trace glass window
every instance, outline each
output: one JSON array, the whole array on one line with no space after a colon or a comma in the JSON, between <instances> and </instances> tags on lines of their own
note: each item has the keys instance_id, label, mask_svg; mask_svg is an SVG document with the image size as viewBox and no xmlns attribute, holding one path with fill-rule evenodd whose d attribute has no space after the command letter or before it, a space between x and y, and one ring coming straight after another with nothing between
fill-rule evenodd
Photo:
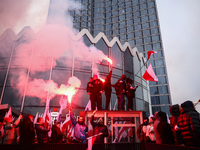
<instances>
[{"instance_id":1,"label":"glass window","mask_svg":"<svg viewBox=\"0 0 200 150\"><path fill-rule=\"evenodd\" d=\"M119 8L124 8L125 7L124 3L120 3L119 6Z\"/></svg>"},{"instance_id":2,"label":"glass window","mask_svg":"<svg viewBox=\"0 0 200 150\"><path fill-rule=\"evenodd\" d=\"M133 18L132 13L128 13L130 14L126 14L126 19L132 19Z\"/></svg>"},{"instance_id":3,"label":"glass window","mask_svg":"<svg viewBox=\"0 0 200 150\"><path fill-rule=\"evenodd\" d=\"M152 49L152 45L151 44L147 44L146 46L145 44L145 51L153 50Z\"/></svg>"},{"instance_id":4,"label":"glass window","mask_svg":"<svg viewBox=\"0 0 200 150\"><path fill-rule=\"evenodd\" d=\"M118 28L119 24L117 23L113 23L113 28Z\"/></svg>"},{"instance_id":5,"label":"glass window","mask_svg":"<svg viewBox=\"0 0 200 150\"><path fill-rule=\"evenodd\" d=\"M155 13L156 12L155 8L150 8L148 9L149 13L150 14Z\"/></svg>"},{"instance_id":6,"label":"glass window","mask_svg":"<svg viewBox=\"0 0 200 150\"><path fill-rule=\"evenodd\" d=\"M152 7L154 7L154 2L150 2L147 4L149 8Z\"/></svg>"},{"instance_id":7,"label":"glass window","mask_svg":"<svg viewBox=\"0 0 200 150\"><path fill-rule=\"evenodd\" d=\"M127 7L126 9L126 13L132 12L132 7Z\"/></svg>"},{"instance_id":8,"label":"glass window","mask_svg":"<svg viewBox=\"0 0 200 150\"><path fill-rule=\"evenodd\" d=\"M135 11L135 12L139 10L139 6L137 5L135 6L133 6L133 11Z\"/></svg>"},{"instance_id":9,"label":"glass window","mask_svg":"<svg viewBox=\"0 0 200 150\"><path fill-rule=\"evenodd\" d=\"M136 39L136 44L139 45L143 44L142 39Z\"/></svg>"},{"instance_id":10,"label":"glass window","mask_svg":"<svg viewBox=\"0 0 200 150\"><path fill-rule=\"evenodd\" d=\"M165 72L165 68L163 67L159 67L161 68L156 68L156 74L158 75L162 75L167 74Z\"/></svg>"},{"instance_id":11,"label":"glass window","mask_svg":"<svg viewBox=\"0 0 200 150\"><path fill-rule=\"evenodd\" d=\"M118 45L115 43L111 49L111 58L113 58L113 60L118 61L114 63L114 67L116 67L122 69L122 53Z\"/></svg>"},{"instance_id":12,"label":"glass window","mask_svg":"<svg viewBox=\"0 0 200 150\"><path fill-rule=\"evenodd\" d=\"M134 16L135 18L140 16L140 13L138 12L134 12Z\"/></svg>"},{"instance_id":13,"label":"glass window","mask_svg":"<svg viewBox=\"0 0 200 150\"><path fill-rule=\"evenodd\" d=\"M121 21L120 23L120 27L124 27L125 25L125 21Z\"/></svg>"},{"instance_id":14,"label":"glass window","mask_svg":"<svg viewBox=\"0 0 200 150\"><path fill-rule=\"evenodd\" d=\"M137 46L139 52L143 52L144 50L143 46Z\"/></svg>"},{"instance_id":15,"label":"glass window","mask_svg":"<svg viewBox=\"0 0 200 150\"><path fill-rule=\"evenodd\" d=\"M155 67L155 61L150 59L148 62L149 62L150 65L151 63L152 67Z\"/></svg>"},{"instance_id":16,"label":"glass window","mask_svg":"<svg viewBox=\"0 0 200 150\"><path fill-rule=\"evenodd\" d=\"M135 25L135 30L141 30L141 24L137 24L139 25Z\"/></svg>"},{"instance_id":17,"label":"glass window","mask_svg":"<svg viewBox=\"0 0 200 150\"><path fill-rule=\"evenodd\" d=\"M144 43L150 43L151 42L151 38L149 37L144 37Z\"/></svg>"},{"instance_id":18,"label":"glass window","mask_svg":"<svg viewBox=\"0 0 200 150\"><path fill-rule=\"evenodd\" d=\"M129 40L129 44L133 47L135 44L135 40Z\"/></svg>"},{"instance_id":19,"label":"glass window","mask_svg":"<svg viewBox=\"0 0 200 150\"><path fill-rule=\"evenodd\" d=\"M162 111L168 114L169 115L170 115L169 108L169 106L161 106L161 111Z\"/></svg>"},{"instance_id":20,"label":"glass window","mask_svg":"<svg viewBox=\"0 0 200 150\"><path fill-rule=\"evenodd\" d=\"M152 56L155 58L163 57L162 52L160 49L159 51L156 52L158 53Z\"/></svg>"},{"instance_id":21,"label":"glass window","mask_svg":"<svg viewBox=\"0 0 200 150\"><path fill-rule=\"evenodd\" d=\"M122 34L121 36L120 34L120 40L126 40L126 34Z\"/></svg>"},{"instance_id":22,"label":"glass window","mask_svg":"<svg viewBox=\"0 0 200 150\"><path fill-rule=\"evenodd\" d=\"M134 20L131 19L127 20L127 25L130 26L128 25L133 25L133 21Z\"/></svg>"},{"instance_id":23,"label":"glass window","mask_svg":"<svg viewBox=\"0 0 200 150\"><path fill-rule=\"evenodd\" d=\"M133 39L134 37L134 33L133 32L128 34L128 39Z\"/></svg>"},{"instance_id":24,"label":"glass window","mask_svg":"<svg viewBox=\"0 0 200 150\"><path fill-rule=\"evenodd\" d=\"M150 26L153 27L157 27L158 25L157 21L152 21L154 22L150 22Z\"/></svg>"},{"instance_id":25,"label":"glass window","mask_svg":"<svg viewBox=\"0 0 200 150\"><path fill-rule=\"evenodd\" d=\"M157 19L156 16L156 15L149 15L149 20L152 20L150 21L155 20Z\"/></svg>"},{"instance_id":26,"label":"glass window","mask_svg":"<svg viewBox=\"0 0 200 150\"><path fill-rule=\"evenodd\" d=\"M150 30L143 30L143 36L149 36L150 34Z\"/></svg>"},{"instance_id":27,"label":"glass window","mask_svg":"<svg viewBox=\"0 0 200 150\"><path fill-rule=\"evenodd\" d=\"M131 2L132 1L127 1L129 2L125 2L126 7L128 7L132 5Z\"/></svg>"},{"instance_id":28,"label":"glass window","mask_svg":"<svg viewBox=\"0 0 200 150\"><path fill-rule=\"evenodd\" d=\"M158 28L155 28L151 29L151 34L158 34L159 32Z\"/></svg>"},{"instance_id":29,"label":"glass window","mask_svg":"<svg viewBox=\"0 0 200 150\"><path fill-rule=\"evenodd\" d=\"M148 16L144 16L140 18L142 19L142 22L147 22L148 20Z\"/></svg>"},{"instance_id":30,"label":"glass window","mask_svg":"<svg viewBox=\"0 0 200 150\"><path fill-rule=\"evenodd\" d=\"M142 37L142 32L141 31L137 31L136 33L135 31L135 37ZM142 44L142 43L141 42L141 44Z\"/></svg>"},{"instance_id":31,"label":"glass window","mask_svg":"<svg viewBox=\"0 0 200 150\"><path fill-rule=\"evenodd\" d=\"M167 94L168 93L168 89L167 86L158 86L159 92L161 94Z\"/></svg>"},{"instance_id":32,"label":"glass window","mask_svg":"<svg viewBox=\"0 0 200 150\"><path fill-rule=\"evenodd\" d=\"M156 59L155 62L156 66L164 66L164 62L163 59Z\"/></svg>"},{"instance_id":33,"label":"glass window","mask_svg":"<svg viewBox=\"0 0 200 150\"><path fill-rule=\"evenodd\" d=\"M142 10L141 13L141 15L147 15L147 10Z\"/></svg>"},{"instance_id":34,"label":"glass window","mask_svg":"<svg viewBox=\"0 0 200 150\"><path fill-rule=\"evenodd\" d=\"M160 96L160 103L163 104L169 104L170 103L169 100L169 95L163 95L165 96Z\"/></svg>"},{"instance_id":35,"label":"glass window","mask_svg":"<svg viewBox=\"0 0 200 150\"><path fill-rule=\"evenodd\" d=\"M159 96L152 96L151 99L151 104L154 105L159 105L160 103Z\"/></svg>"},{"instance_id":36,"label":"glass window","mask_svg":"<svg viewBox=\"0 0 200 150\"><path fill-rule=\"evenodd\" d=\"M142 26L143 29L145 29L149 28L149 23L143 23Z\"/></svg>"},{"instance_id":37,"label":"glass window","mask_svg":"<svg viewBox=\"0 0 200 150\"><path fill-rule=\"evenodd\" d=\"M155 94L159 94L158 89L158 87L156 86L154 87L150 87L150 94L153 95Z\"/></svg>"},{"instance_id":38,"label":"glass window","mask_svg":"<svg viewBox=\"0 0 200 150\"><path fill-rule=\"evenodd\" d=\"M135 23L140 23L140 18L134 18L134 23L137 24Z\"/></svg>"},{"instance_id":39,"label":"glass window","mask_svg":"<svg viewBox=\"0 0 200 150\"><path fill-rule=\"evenodd\" d=\"M133 26L129 26L128 25L127 30L128 33L133 31Z\"/></svg>"},{"instance_id":40,"label":"glass window","mask_svg":"<svg viewBox=\"0 0 200 150\"><path fill-rule=\"evenodd\" d=\"M144 9L148 7L147 6L145 2L144 4L142 4L140 5L140 9Z\"/></svg>"},{"instance_id":41,"label":"glass window","mask_svg":"<svg viewBox=\"0 0 200 150\"><path fill-rule=\"evenodd\" d=\"M120 21L125 20L125 15L120 15L119 18Z\"/></svg>"},{"instance_id":42,"label":"glass window","mask_svg":"<svg viewBox=\"0 0 200 150\"><path fill-rule=\"evenodd\" d=\"M118 30L113 30L113 34L116 36L118 33L119 35L119 30L117 29Z\"/></svg>"},{"instance_id":43,"label":"glass window","mask_svg":"<svg viewBox=\"0 0 200 150\"><path fill-rule=\"evenodd\" d=\"M167 76L159 76L158 79L158 84L167 84L166 77Z\"/></svg>"},{"instance_id":44,"label":"glass window","mask_svg":"<svg viewBox=\"0 0 200 150\"><path fill-rule=\"evenodd\" d=\"M120 28L120 35L122 33L126 33L126 28Z\"/></svg>"},{"instance_id":45,"label":"glass window","mask_svg":"<svg viewBox=\"0 0 200 150\"><path fill-rule=\"evenodd\" d=\"M158 36L152 36L152 41L155 42L160 41L160 37Z\"/></svg>"},{"instance_id":46,"label":"glass window","mask_svg":"<svg viewBox=\"0 0 200 150\"><path fill-rule=\"evenodd\" d=\"M153 45L153 49L156 50L161 49L161 44L159 43L154 43Z\"/></svg>"}]
</instances>

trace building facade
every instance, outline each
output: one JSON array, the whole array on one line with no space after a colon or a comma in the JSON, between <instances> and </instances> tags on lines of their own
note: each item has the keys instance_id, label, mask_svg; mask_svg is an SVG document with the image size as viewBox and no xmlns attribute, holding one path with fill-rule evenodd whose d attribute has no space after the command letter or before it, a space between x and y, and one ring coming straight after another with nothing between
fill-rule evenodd
<instances>
[{"instance_id":1,"label":"building facade","mask_svg":"<svg viewBox=\"0 0 200 150\"><path fill-rule=\"evenodd\" d=\"M128 42L132 48L137 47L138 51L146 57L147 51L153 50L158 52L157 54L151 57L151 59L147 62L152 64L154 71L158 78L158 82L150 82L151 104L153 113L160 110L165 112L169 114L169 108L171 104L171 98L168 79L164 53L163 48L162 41L159 24L158 14L156 6L156 0L75 0L82 4L82 10L78 13L75 11L71 11L71 15L74 17L73 26L78 30L87 29L94 36L92 37L98 36L99 32L103 32L110 41L113 37L117 37L123 45L126 42ZM134 71L135 78L138 78L138 73Z\"/></svg>"},{"instance_id":2,"label":"building facade","mask_svg":"<svg viewBox=\"0 0 200 150\"><path fill-rule=\"evenodd\" d=\"M55 42L55 44L58 48L62 48L60 43L56 43L61 39L46 42L50 34L46 35L47 39L41 41L29 27L25 27L19 34L15 35L12 30L5 31L0 37L0 93L1 95L0 104L8 104L20 111L24 113L30 113L34 115L38 112L43 114L45 106L45 102L48 96L50 90L49 86L42 86L43 84L48 85L49 81L53 82L59 86L67 83L70 77L75 76L81 81L81 85L77 93L73 96L72 105L76 115L79 115L80 111L84 110L89 100L86 90L87 83L93 74L92 68L93 62L77 55L70 49L64 49L61 54L56 57L55 54L59 53L59 51L56 47L56 53L52 54L48 50L49 54L41 52L42 48L48 44L52 47L51 43ZM139 69L145 64L145 57L135 49L131 49L130 45L127 43L122 46L121 42L117 38L113 38L110 42L103 33L99 33L94 39L88 30L84 29L76 35L71 35L70 39L73 39L73 43L68 41L62 41L65 43L72 43L72 47L79 44L82 40L86 46L93 46L97 48L114 61L113 65L112 84L116 83L123 73L132 79L134 79L135 84L137 84L146 69ZM136 94L136 99L134 102L134 110L142 110L148 115L150 114L151 110L149 106L150 100L150 95L149 84L147 81L143 80L137 89ZM102 65L98 62L97 64L100 76L104 79L110 72L110 64L103 60ZM59 102L62 96L60 95L55 95L51 97L50 106L50 111L53 112L56 108L60 108ZM113 110L116 105L117 98L113 87L110 110ZM102 95L103 108L105 108L105 94ZM68 108L62 111L64 117L68 112ZM139 72L137 76L133 76L134 72ZM38 81L36 85L33 85L34 81ZM39 45L43 42L46 44L42 46Z\"/></svg>"}]
</instances>

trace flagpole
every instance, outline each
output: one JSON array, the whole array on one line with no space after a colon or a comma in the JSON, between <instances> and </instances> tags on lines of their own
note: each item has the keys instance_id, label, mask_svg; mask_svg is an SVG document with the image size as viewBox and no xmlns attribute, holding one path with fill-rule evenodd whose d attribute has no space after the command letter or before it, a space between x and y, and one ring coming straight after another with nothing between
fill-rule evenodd
<instances>
[{"instance_id":1,"label":"flagpole","mask_svg":"<svg viewBox=\"0 0 200 150\"><path fill-rule=\"evenodd\" d=\"M197 102L197 103L194 104L194 107L196 107L196 105L200 102L200 98Z\"/></svg>"},{"instance_id":2,"label":"flagpole","mask_svg":"<svg viewBox=\"0 0 200 150\"><path fill-rule=\"evenodd\" d=\"M92 138L103 134L104 133L100 133L95 135L94 135L87 138L88 140Z\"/></svg>"}]
</instances>

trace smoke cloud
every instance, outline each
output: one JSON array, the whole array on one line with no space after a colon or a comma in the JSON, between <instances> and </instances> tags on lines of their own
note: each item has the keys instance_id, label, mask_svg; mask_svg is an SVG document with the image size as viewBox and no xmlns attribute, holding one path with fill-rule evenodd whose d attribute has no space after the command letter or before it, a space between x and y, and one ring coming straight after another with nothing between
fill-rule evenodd
<instances>
[{"instance_id":1,"label":"smoke cloud","mask_svg":"<svg viewBox=\"0 0 200 150\"><path fill-rule=\"evenodd\" d=\"M13 71L11 84L18 90L20 95L23 96L24 92L24 87L28 84L25 95L32 97L36 97L40 98L44 103L48 96L52 98L58 95L69 95L66 94L69 89L74 91L74 95L81 85L81 81L76 77L70 77L68 83L64 83L59 85L51 79L46 79L46 77L40 78L34 77L34 74L37 74L41 72L49 72L50 70L58 65L58 59L62 57L66 57L70 59L74 57L83 60L81 64L82 66L86 66L89 64L83 62L91 62L92 66L92 70L94 74L99 74L98 71L97 63L103 60L108 60L108 57L104 53L93 46L88 47L84 44L83 39L75 40L75 34L78 33L73 27L73 20L69 14L69 10L74 10L78 12L82 7L80 3L74 2L70 0L57 0L52 2L49 14L48 23L39 30L36 34L28 36L29 38L26 43L21 43L17 48L17 56L23 56L24 59L13 59L13 63L18 65L29 70L32 76L27 78L27 71L22 71L18 74L16 74ZM61 63L68 65L68 60L63 59Z\"/></svg>"}]
</instances>

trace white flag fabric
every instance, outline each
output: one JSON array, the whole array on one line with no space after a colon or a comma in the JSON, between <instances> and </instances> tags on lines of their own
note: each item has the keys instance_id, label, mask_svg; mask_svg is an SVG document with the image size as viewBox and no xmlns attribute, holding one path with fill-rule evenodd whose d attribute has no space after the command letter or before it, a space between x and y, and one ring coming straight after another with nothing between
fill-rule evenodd
<instances>
[{"instance_id":1,"label":"white flag fabric","mask_svg":"<svg viewBox=\"0 0 200 150\"><path fill-rule=\"evenodd\" d=\"M91 110L91 100L89 100L85 108L85 111Z\"/></svg>"},{"instance_id":2,"label":"white flag fabric","mask_svg":"<svg viewBox=\"0 0 200 150\"><path fill-rule=\"evenodd\" d=\"M47 112L49 109L49 107L50 99L47 99L45 109L43 116L43 120L45 121L46 116Z\"/></svg>"},{"instance_id":3,"label":"white flag fabric","mask_svg":"<svg viewBox=\"0 0 200 150\"><path fill-rule=\"evenodd\" d=\"M35 124L37 122L38 116L38 112L37 112L33 122Z\"/></svg>"}]
</instances>

